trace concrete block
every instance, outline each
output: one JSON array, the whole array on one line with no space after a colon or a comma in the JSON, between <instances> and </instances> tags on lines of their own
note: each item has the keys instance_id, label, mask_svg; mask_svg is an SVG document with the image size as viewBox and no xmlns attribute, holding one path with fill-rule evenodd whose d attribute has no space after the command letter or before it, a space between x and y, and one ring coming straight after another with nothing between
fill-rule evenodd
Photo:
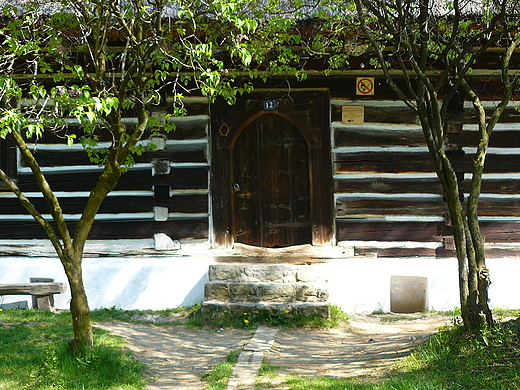
<instances>
[{"instance_id":1,"label":"concrete block","mask_svg":"<svg viewBox=\"0 0 520 390\"><path fill-rule=\"evenodd\" d=\"M411 313L424 311L428 309L428 285L426 277L410 276L391 276L390 299L390 308L391 312L400 313Z\"/></svg>"}]
</instances>

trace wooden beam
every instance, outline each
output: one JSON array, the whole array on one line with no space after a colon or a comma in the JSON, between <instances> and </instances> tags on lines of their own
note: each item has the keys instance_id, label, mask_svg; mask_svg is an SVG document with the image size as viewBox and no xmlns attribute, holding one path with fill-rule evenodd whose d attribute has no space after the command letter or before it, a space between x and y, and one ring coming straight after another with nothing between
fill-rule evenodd
<instances>
[{"instance_id":1,"label":"wooden beam","mask_svg":"<svg viewBox=\"0 0 520 390\"><path fill-rule=\"evenodd\" d=\"M0 284L0 295L31 295L44 296L46 295L65 292L67 288L65 283L17 283L15 284Z\"/></svg>"}]
</instances>

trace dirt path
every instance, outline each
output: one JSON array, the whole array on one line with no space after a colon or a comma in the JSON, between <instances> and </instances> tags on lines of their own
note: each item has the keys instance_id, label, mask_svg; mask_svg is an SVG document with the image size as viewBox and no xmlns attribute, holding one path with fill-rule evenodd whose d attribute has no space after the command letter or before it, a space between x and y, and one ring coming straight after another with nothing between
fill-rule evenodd
<instances>
[{"instance_id":1,"label":"dirt path","mask_svg":"<svg viewBox=\"0 0 520 390\"><path fill-rule=\"evenodd\" d=\"M274 366L278 366L279 375L273 379L262 379L263 386L257 388L284 389L282 384L284 377L290 374L306 377L323 376L339 378L354 377L362 377L379 378L384 375L384 370L400 359L410 354L413 349L426 340L442 326L450 323L450 319L443 317L428 317L411 320L403 319L390 322L382 322L380 318L372 316L354 316L344 328L326 330L302 330L280 331L277 336L274 347L265 355L265 359Z\"/></svg>"},{"instance_id":2,"label":"dirt path","mask_svg":"<svg viewBox=\"0 0 520 390\"><path fill-rule=\"evenodd\" d=\"M274 366L279 366L279 375L273 379L263 379L258 388L284 389L282 382L285 375L347 377L357 376L380 377L386 367L408 354L420 343L424 341L441 326L451 322L447 317L423 317L419 319L409 316L380 317L376 316L354 316L349 323L338 329L326 330L280 330L276 336L273 348L265 354L265 359ZM227 329L220 331L207 331L191 330L182 325L166 327L143 324L133 324L117 322L109 322L97 326L124 337L128 342L128 347L135 353L136 357L148 366L151 374L157 380L149 386L149 390L192 389L203 389L207 384L200 379L202 374L208 371L231 351L241 349L252 337L252 331ZM391 319L385 323L383 319Z\"/></svg>"},{"instance_id":3,"label":"dirt path","mask_svg":"<svg viewBox=\"0 0 520 390\"><path fill-rule=\"evenodd\" d=\"M154 381L149 385L148 390L173 390L202 389L208 384L201 379L201 375L209 371L226 357L230 351L241 349L252 337L252 331L227 329L223 331L203 331L188 329L184 325L170 326L159 326L119 322L112 321L100 324L96 324L96 326L124 337L128 343L127 347L132 351L138 359L149 367L149 372Z\"/></svg>"}]
</instances>

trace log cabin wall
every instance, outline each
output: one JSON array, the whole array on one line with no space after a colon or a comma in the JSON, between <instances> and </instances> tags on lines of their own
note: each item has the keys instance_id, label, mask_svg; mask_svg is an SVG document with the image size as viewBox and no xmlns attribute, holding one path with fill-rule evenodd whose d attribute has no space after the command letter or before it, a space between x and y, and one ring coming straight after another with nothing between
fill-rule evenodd
<instances>
[{"instance_id":1,"label":"log cabin wall","mask_svg":"<svg viewBox=\"0 0 520 390\"><path fill-rule=\"evenodd\" d=\"M442 188L434 171L418 119L401 101L396 101L382 80L375 79L376 90L374 96L354 97L351 92L354 88L352 81L341 91L334 87L331 100L335 192L337 241L345 241L355 247L355 253L377 252L379 256L455 256L449 215ZM514 255L519 242L520 212L519 202L520 196L520 118L512 101L492 135L486 162L479 208L481 225L488 244L487 254L493 256ZM476 150L477 128L471 104L466 101L463 109L450 114L446 134L446 147L456 167L461 188L461 196L467 198L471 179L472 162ZM342 121L342 106L364 106L364 124L349 124ZM497 96L492 95L483 103L490 113ZM488 90L494 90L493 82L486 75Z\"/></svg>"},{"instance_id":2,"label":"log cabin wall","mask_svg":"<svg viewBox=\"0 0 520 390\"><path fill-rule=\"evenodd\" d=\"M91 239L151 238L156 233L164 233L175 239L207 240L209 230L208 171L208 107L206 99L192 96L184 101L189 114L185 117L175 118L176 130L166 135L164 139L153 140L159 147L155 150L149 149L140 156L135 157L136 164L123 174L114 191L110 193L102 205L90 235ZM97 165L90 162L80 142L68 147L65 140L51 134L30 144L51 186L60 200L67 220L73 226L78 219L91 189L94 185L101 170ZM46 238L43 230L34 222L12 193L0 190L0 239ZM41 213L48 215L45 202L40 193L29 168L18 158L16 173L19 186L35 204ZM12 159L13 149L3 148L4 156ZM72 119L68 125L70 134L78 127ZM137 121L132 117L125 119L127 126L131 126ZM142 138L145 144L151 140L149 135ZM166 109L159 106L158 110Z\"/></svg>"},{"instance_id":3,"label":"log cabin wall","mask_svg":"<svg viewBox=\"0 0 520 390\"><path fill-rule=\"evenodd\" d=\"M335 241L354 244L357 255L376 250L380 256L440 256L453 255L450 223L441 187L434 172L418 121L411 111L398 101L382 79L376 77L374 96L356 96L356 75L347 77L310 77L298 85L295 80L290 86L306 89L328 88L330 92L333 180L335 208ZM174 119L177 129L162 140L154 141L161 146L136 157L136 164L123 174L117 186L103 204L91 234L90 239L132 239L151 238L156 233L164 233L180 241L208 240L212 237L211 226L209 186L210 160L209 136L210 132L209 105L204 97L188 97L185 102L188 113L186 117ZM520 220L520 118L511 105L492 136L486 165L480 206L482 226L488 242L504 246L520 242L518 231ZM80 144L67 148L65 140L54 137L46 137L31 145L52 187L60 198L68 221L74 224L100 171L99 167L89 162ZM454 123L447 132L447 147L451 150L460 174L462 188L467 193L469 184L472 158L475 151L476 129L471 108L467 102L464 111L453 114L450 120ZM0 239L46 238L43 231L22 208L13 194L0 188ZM10 167L19 184L44 214L48 214L29 169L22 161L15 159L7 142L3 142L2 164ZM342 106L364 106L364 124L343 123ZM275 81L259 87L278 89L286 88L286 84ZM130 127L135 120L129 117L126 121ZM164 111L171 103L157 109ZM491 249L501 255L501 249Z\"/></svg>"}]
</instances>

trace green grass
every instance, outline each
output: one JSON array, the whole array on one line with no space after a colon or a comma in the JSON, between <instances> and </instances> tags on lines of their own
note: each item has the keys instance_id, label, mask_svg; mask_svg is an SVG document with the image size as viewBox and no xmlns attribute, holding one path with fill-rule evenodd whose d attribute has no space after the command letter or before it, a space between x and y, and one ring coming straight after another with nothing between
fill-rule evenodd
<instances>
[{"instance_id":1,"label":"green grass","mask_svg":"<svg viewBox=\"0 0 520 390\"><path fill-rule=\"evenodd\" d=\"M216 365L211 371L207 373L202 375L203 379L208 382L208 386L205 387L204 390L223 390L227 388L227 384L229 379L232 375L233 369L237 361L241 351L240 350L236 350L230 352L224 361Z\"/></svg>"},{"instance_id":2,"label":"green grass","mask_svg":"<svg viewBox=\"0 0 520 390\"><path fill-rule=\"evenodd\" d=\"M284 382L288 389L295 390L448 390L456 389L465 390L505 390L520 389L520 319L505 325L498 324L494 330L483 330L480 335L468 336L460 326L442 330L427 343L397 365L393 371L389 372L385 380L375 383L369 383L363 379L303 378L289 375Z\"/></svg>"},{"instance_id":3,"label":"green grass","mask_svg":"<svg viewBox=\"0 0 520 390\"><path fill-rule=\"evenodd\" d=\"M11 309L0 311L0 390L48 390L52 389L75 390L143 390L147 387L145 367L123 351L124 344L123 339L98 328L93 329L96 347L93 356L87 359L77 359L71 354L67 344L72 338L71 318L68 312L56 314L44 311ZM335 379L331 378L304 378L289 376L284 379L286 388L293 390L503 390L520 389L520 319L505 324L498 324L494 330L484 330L478 335L468 336L459 325L444 329L387 373L385 380L372 383L366 378ZM197 307L157 311L119 310L115 308L92 311L93 321L117 320L131 322L144 322L134 319L144 314L161 316L172 320L165 323L169 325L184 321L181 317L189 316L188 323L194 326L234 326L240 328L252 328L261 323L285 327L329 327L336 326L346 320L346 315L337 307L331 306L331 319L313 318L300 318L296 315L285 315L281 317L242 315L227 319L225 323L215 323L213 318L204 318ZM240 351L233 351L227 358L204 377L208 384L207 390L224 390ZM278 368L264 361L259 376L265 383L258 383L258 388L269 388L269 380L276 377ZM519 316L519 310L493 309L498 318Z\"/></svg>"},{"instance_id":4,"label":"green grass","mask_svg":"<svg viewBox=\"0 0 520 390\"><path fill-rule=\"evenodd\" d=\"M210 313L201 311L199 306L192 309L187 325L196 328L226 328L249 329L255 329L260 325L285 328L333 328L337 327L343 322L348 321L348 316L343 312L339 306L330 305L330 318L324 318L320 316L305 316L301 314L291 312L287 310L278 314L274 314L267 310L263 310L256 312L233 313L226 310L214 310Z\"/></svg>"},{"instance_id":5,"label":"green grass","mask_svg":"<svg viewBox=\"0 0 520 390\"><path fill-rule=\"evenodd\" d=\"M130 354L122 351L123 339L100 329L94 329L95 348L92 356L87 359L79 359L71 355L68 344L72 338L71 315L67 312L56 314L44 311L11 309L0 311L0 390L45 390L49 389L78 390L123 390L145 390L145 367L132 358Z\"/></svg>"}]
</instances>

